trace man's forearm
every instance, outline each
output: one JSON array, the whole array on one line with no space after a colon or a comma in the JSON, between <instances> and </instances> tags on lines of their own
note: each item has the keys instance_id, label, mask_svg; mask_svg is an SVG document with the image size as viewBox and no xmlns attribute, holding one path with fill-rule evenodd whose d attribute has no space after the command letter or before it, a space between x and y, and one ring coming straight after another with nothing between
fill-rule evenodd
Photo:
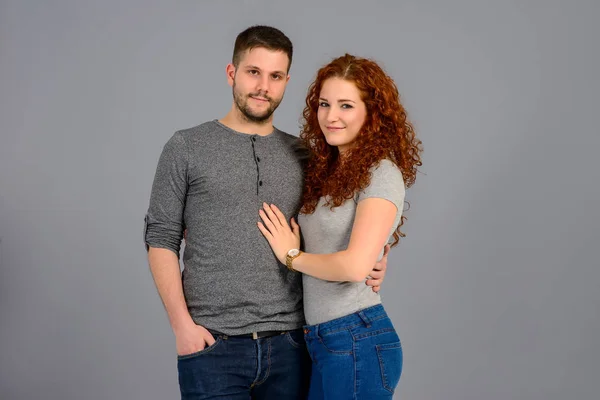
<instances>
[{"instance_id":1,"label":"man's forearm","mask_svg":"<svg viewBox=\"0 0 600 400\"><path fill-rule=\"evenodd\" d=\"M167 249L150 247L148 255L150 268L153 278L161 299L168 315L169 321L174 332L190 324L194 324L187 308L183 291L179 262L178 258L174 252Z\"/></svg>"}]
</instances>

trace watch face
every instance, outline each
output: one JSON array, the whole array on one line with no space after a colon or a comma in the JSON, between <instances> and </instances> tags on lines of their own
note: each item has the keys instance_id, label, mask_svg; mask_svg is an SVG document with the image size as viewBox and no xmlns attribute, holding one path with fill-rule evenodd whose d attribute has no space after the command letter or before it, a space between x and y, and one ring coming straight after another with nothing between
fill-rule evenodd
<instances>
[{"instance_id":1,"label":"watch face","mask_svg":"<svg viewBox=\"0 0 600 400\"><path fill-rule=\"evenodd\" d=\"M288 253L289 256L293 257L299 254L299 250L297 249L291 249Z\"/></svg>"}]
</instances>

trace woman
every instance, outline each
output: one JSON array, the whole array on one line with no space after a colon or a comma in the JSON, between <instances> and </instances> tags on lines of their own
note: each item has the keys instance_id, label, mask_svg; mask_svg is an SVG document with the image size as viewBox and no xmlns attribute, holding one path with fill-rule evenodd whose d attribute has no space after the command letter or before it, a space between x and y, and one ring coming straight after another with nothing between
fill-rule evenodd
<instances>
[{"instance_id":1,"label":"woman","mask_svg":"<svg viewBox=\"0 0 600 400\"><path fill-rule=\"evenodd\" d=\"M422 149L400 101L398 91L393 81L375 62L346 54L320 69L309 89L303 114L304 125L300 136L309 153L302 206L298 221L291 219L291 227L276 205L265 205L259 212L262 221L258 226L280 261L291 269L303 273L304 307L307 325L304 331L308 349L313 362L309 399L391 399L400 378L402 366L402 351L399 338L381 303L380 296L362 283L373 265L382 255L384 246L391 240L395 246L403 235L400 230L405 190L414 183ZM300 226L303 233L305 252L300 251Z\"/></svg>"}]
</instances>

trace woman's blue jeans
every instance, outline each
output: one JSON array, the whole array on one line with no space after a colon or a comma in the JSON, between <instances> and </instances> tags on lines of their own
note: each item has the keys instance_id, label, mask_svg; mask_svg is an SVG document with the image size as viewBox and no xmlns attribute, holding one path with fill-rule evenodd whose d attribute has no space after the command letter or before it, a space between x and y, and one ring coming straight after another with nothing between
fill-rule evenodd
<instances>
[{"instance_id":1,"label":"woman's blue jeans","mask_svg":"<svg viewBox=\"0 0 600 400\"><path fill-rule=\"evenodd\" d=\"M399 338L392 323L381 304L364 309L353 314L320 324L304 327L306 345L313 363L308 400L334 399L338 400L391 399L401 375L403 355Z\"/></svg>"}]
</instances>

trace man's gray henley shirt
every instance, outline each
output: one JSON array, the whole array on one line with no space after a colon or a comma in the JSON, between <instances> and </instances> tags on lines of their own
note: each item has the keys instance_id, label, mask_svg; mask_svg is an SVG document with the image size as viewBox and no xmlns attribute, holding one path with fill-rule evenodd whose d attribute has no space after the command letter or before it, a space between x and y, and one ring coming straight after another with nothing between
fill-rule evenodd
<instances>
[{"instance_id":1,"label":"man's gray henley shirt","mask_svg":"<svg viewBox=\"0 0 600 400\"><path fill-rule=\"evenodd\" d=\"M196 324L230 335L244 334L256 331L297 329L304 323L302 303L302 274L291 272L278 262L266 240L258 229L259 210L264 202L276 204L288 219L298 213L301 202L303 179L302 164L296 152L297 138L276 129L267 136L237 132L214 120L189 129L176 132L164 146L155 175L148 211L145 220L145 246L169 249L179 255L184 229L187 229L184 254L183 289L188 309Z\"/></svg>"}]
</instances>

